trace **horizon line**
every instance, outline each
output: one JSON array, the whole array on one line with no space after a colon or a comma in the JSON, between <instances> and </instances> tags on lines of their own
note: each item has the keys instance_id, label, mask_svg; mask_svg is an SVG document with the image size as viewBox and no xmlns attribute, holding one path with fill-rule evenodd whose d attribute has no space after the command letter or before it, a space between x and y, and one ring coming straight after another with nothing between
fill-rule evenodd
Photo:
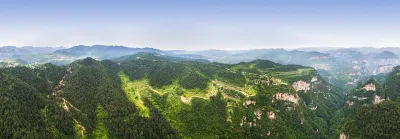
<instances>
[{"instance_id":1,"label":"horizon line","mask_svg":"<svg viewBox=\"0 0 400 139\"><path fill-rule=\"evenodd\" d=\"M0 46L0 48L9 47L14 47L19 48L30 47L49 48L64 48L66 49L75 47L80 46L86 46L90 47L97 46L116 47L138 48L149 48L161 50L170 51L177 51L181 50L188 51L196 51L215 50L235 51L251 50L255 50L272 49L283 49L288 50L307 49L311 49L315 48L322 49L342 49L361 48L373 48L377 49L392 48L400 48L400 47L392 46L381 47L377 46L361 46L347 47L349 46L344 47L340 47L320 46L300 47L275 47L255 48L251 48L251 47L240 49L242 48L236 49L238 48L231 48L213 49L215 48L209 49L162 49L155 47L133 47L126 45L106 45L102 44L86 45L80 44L82 45L64 46L36 46L26 45L22 46L12 45L8 45Z\"/></svg>"}]
</instances>

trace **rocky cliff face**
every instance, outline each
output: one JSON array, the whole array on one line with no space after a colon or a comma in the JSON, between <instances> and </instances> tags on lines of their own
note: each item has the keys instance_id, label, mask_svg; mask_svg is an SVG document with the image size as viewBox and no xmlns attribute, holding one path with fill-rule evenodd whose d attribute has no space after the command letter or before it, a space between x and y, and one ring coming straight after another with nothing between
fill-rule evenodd
<instances>
[{"instance_id":1,"label":"rocky cliff face","mask_svg":"<svg viewBox=\"0 0 400 139\"><path fill-rule=\"evenodd\" d=\"M301 81L297 81L292 84L293 88L297 91L298 91L302 90L306 92L307 91L310 89L310 84L304 81L300 80Z\"/></svg>"},{"instance_id":2,"label":"rocky cliff face","mask_svg":"<svg viewBox=\"0 0 400 139\"><path fill-rule=\"evenodd\" d=\"M299 103L300 98L299 98L297 94L280 93L279 93L278 93L274 95L275 100L278 100L289 101L296 105L300 104Z\"/></svg>"},{"instance_id":3,"label":"rocky cliff face","mask_svg":"<svg viewBox=\"0 0 400 139\"><path fill-rule=\"evenodd\" d=\"M373 74L378 74L391 72L394 66L390 64L388 65L383 65L376 68L373 72Z\"/></svg>"},{"instance_id":4,"label":"rocky cliff face","mask_svg":"<svg viewBox=\"0 0 400 139\"><path fill-rule=\"evenodd\" d=\"M372 83L368 84L364 85L365 86L360 89L365 89L367 91L376 91L376 83Z\"/></svg>"},{"instance_id":5,"label":"rocky cliff face","mask_svg":"<svg viewBox=\"0 0 400 139\"><path fill-rule=\"evenodd\" d=\"M355 105L357 107L364 105L370 105L377 104L385 100L385 95L382 88L380 86L374 79L370 79L367 83L363 84L360 88L356 89L355 89L349 94L348 95L346 99L346 104L347 106L351 106Z\"/></svg>"}]
</instances>

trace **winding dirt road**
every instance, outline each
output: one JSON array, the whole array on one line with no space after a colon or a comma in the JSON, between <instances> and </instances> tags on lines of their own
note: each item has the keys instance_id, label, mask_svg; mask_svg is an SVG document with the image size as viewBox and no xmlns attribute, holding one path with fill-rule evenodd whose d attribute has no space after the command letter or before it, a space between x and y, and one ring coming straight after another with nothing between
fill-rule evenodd
<instances>
[{"instance_id":1,"label":"winding dirt road","mask_svg":"<svg viewBox=\"0 0 400 139\"><path fill-rule=\"evenodd\" d=\"M79 112L81 111L66 100L66 99L57 95L58 91L62 90L65 85L64 82L68 75L69 75L73 72L72 71L71 67L69 67L66 74L63 77L60 81L58 85L53 89L53 93L51 94L57 98L62 100L64 107L63 105L64 110L70 113L70 108L72 108L77 111ZM84 138L85 127L78 122L74 117L73 120L74 120L78 127L81 131L82 138L83 136Z\"/></svg>"}]
</instances>

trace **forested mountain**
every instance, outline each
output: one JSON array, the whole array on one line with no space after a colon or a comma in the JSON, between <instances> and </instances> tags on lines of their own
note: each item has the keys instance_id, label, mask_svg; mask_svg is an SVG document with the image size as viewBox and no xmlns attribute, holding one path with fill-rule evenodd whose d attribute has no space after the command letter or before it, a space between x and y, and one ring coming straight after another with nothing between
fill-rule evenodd
<instances>
[{"instance_id":1,"label":"forested mountain","mask_svg":"<svg viewBox=\"0 0 400 139\"><path fill-rule=\"evenodd\" d=\"M347 95L344 107L335 112L334 116L331 121L331 129L337 138L340 132L340 138L391 138L395 139L400 137L398 133L400 130L400 107L398 95L399 73L399 67L395 67L393 71L388 76L383 84L378 83L375 79L371 79L364 83L359 85L356 89L354 89Z\"/></svg>"},{"instance_id":2,"label":"forested mountain","mask_svg":"<svg viewBox=\"0 0 400 139\"><path fill-rule=\"evenodd\" d=\"M270 60L282 64L293 64L307 66L315 68L321 73L322 77L330 83L342 88L348 91L356 86L359 81L374 75L385 74L389 73L395 66L400 64L400 60L398 57L400 50L399 48L392 47L384 48L361 47L357 48L307 48L301 49L303 48L288 50L290 49L260 49L237 51L219 51L219 55L215 54L216 50L208 50L206 54L201 51L192 52L194 53L206 57L205 59L212 61L224 63L231 63L247 62L260 59ZM185 53L182 51L178 53Z\"/></svg>"},{"instance_id":3,"label":"forested mountain","mask_svg":"<svg viewBox=\"0 0 400 139\"><path fill-rule=\"evenodd\" d=\"M71 63L77 60L83 59L87 57L91 57L98 60L113 59L138 53L142 52L151 53L157 53L162 55L166 55L188 60L206 61L207 57L199 55L187 53L177 53L177 51L164 51L152 48L132 48L124 46L95 45L91 46L80 45L78 46L74 46L70 48L56 47L55 48L49 47L22 47L8 46L0 47L0 67L10 67L18 65L36 65L40 64L51 63L57 65L66 65Z\"/></svg>"},{"instance_id":4,"label":"forested mountain","mask_svg":"<svg viewBox=\"0 0 400 139\"><path fill-rule=\"evenodd\" d=\"M1 110L3 114L1 116L1 138L74 138L78 137L97 138L103 137L116 138L137 138L141 137L154 138L174 138L179 136L176 132L158 110L151 105L147 100L143 100L149 108L152 117L144 118L137 114L137 108L128 99L121 87L121 81L112 65L116 63L108 61L97 61L89 58L73 63L67 67L61 67L49 64L36 68L32 69L25 67L5 68L1 69Z\"/></svg>"},{"instance_id":5,"label":"forested mountain","mask_svg":"<svg viewBox=\"0 0 400 139\"><path fill-rule=\"evenodd\" d=\"M334 85L342 88L348 91L356 86L358 81L363 80L371 76L381 74L385 74L391 71L393 67L400 64L400 60L398 56L400 49L394 48L371 48L367 47L353 48L306 49L296 49L292 50L286 49L265 49L243 50L214 50L216 49L197 51L173 50L169 51L165 51L152 48L134 48L123 46L116 46L98 45L88 46L81 45L68 48L28 47L0 47L0 60L1 66L32 65L48 63L52 63L58 65L65 65L77 60L89 57L99 60L110 59L114 59L122 56L126 56L141 52L156 53L163 55L177 57L188 60L194 60L211 61L229 64L244 62L249 62L258 59L270 60L277 63L284 64L291 64L307 66L317 69L325 80Z\"/></svg>"},{"instance_id":6,"label":"forested mountain","mask_svg":"<svg viewBox=\"0 0 400 139\"><path fill-rule=\"evenodd\" d=\"M345 96L345 90L332 85L319 74L329 74L309 67L297 65L283 65L267 60L258 60L229 64L210 62L206 60L177 57L156 53L138 53L113 59L99 61L92 58L87 58L62 66L47 64L32 66L11 66L0 68L0 97L1 109L0 132L1 138L396 138L400 112L399 95L400 67L395 67L392 72L386 75L370 76L379 79L361 79L365 83L360 83ZM311 53L309 55L324 56L320 53Z\"/></svg>"},{"instance_id":7,"label":"forested mountain","mask_svg":"<svg viewBox=\"0 0 400 139\"><path fill-rule=\"evenodd\" d=\"M50 64L34 67L19 67L1 68L1 107L0 134L2 138L139 138L327 138L331 136L329 126L331 116L342 105L342 90L326 83L314 68L295 65L282 65L266 60L258 60L233 64L212 63L203 61L189 61L179 58L168 57L158 54L139 53L119 59L98 61L91 58L76 61L66 66L58 66Z\"/></svg>"}]
</instances>

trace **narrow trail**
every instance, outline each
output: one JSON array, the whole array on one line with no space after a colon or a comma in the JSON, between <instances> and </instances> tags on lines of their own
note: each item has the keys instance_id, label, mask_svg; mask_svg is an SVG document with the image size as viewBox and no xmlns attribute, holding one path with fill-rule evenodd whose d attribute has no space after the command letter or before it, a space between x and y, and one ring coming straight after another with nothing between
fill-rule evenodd
<instances>
[{"instance_id":1,"label":"narrow trail","mask_svg":"<svg viewBox=\"0 0 400 139\"><path fill-rule=\"evenodd\" d=\"M152 88L151 86L147 85L148 87L151 91L156 93L160 95L160 96L164 94Z\"/></svg>"},{"instance_id":2,"label":"narrow trail","mask_svg":"<svg viewBox=\"0 0 400 139\"><path fill-rule=\"evenodd\" d=\"M199 96L190 96L189 98L183 97L185 96L180 96L181 101L186 104L190 104L191 100L196 97L197 98L208 99L210 98L207 98Z\"/></svg>"},{"instance_id":3,"label":"narrow trail","mask_svg":"<svg viewBox=\"0 0 400 139\"><path fill-rule=\"evenodd\" d=\"M233 90L241 93L247 97L254 96L255 96L255 94L251 95L250 95L247 93L243 91L243 88L235 87L228 85L225 84L220 81L216 80L213 80L212 83L217 85L218 86L229 89L229 90Z\"/></svg>"},{"instance_id":4,"label":"narrow trail","mask_svg":"<svg viewBox=\"0 0 400 139\"><path fill-rule=\"evenodd\" d=\"M206 94L207 97L197 96L190 96L189 98L183 97L185 96L180 96L181 101L187 104L189 104L193 98L196 98L209 99L209 97L214 96L216 96L218 92L218 91L217 87L212 84L211 83L211 88L209 92L209 93Z\"/></svg>"},{"instance_id":5,"label":"narrow trail","mask_svg":"<svg viewBox=\"0 0 400 139\"><path fill-rule=\"evenodd\" d=\"M85 130L84 126L83 126L75 119L74 118L75 123L79 126L78 127L81 131L81 136L84 137L84 134Z\"/></svg>"},{"instance_id":6,"label":"narrow trail","mask_svg":"<svg viewBox=\"0 0 400 139\"><path fill-rule=\"evenodd\" d=\"M204 97L198 96L192 96L188 98L184 97L185 96L180 96L181 101L186 104L190 104L191 99L194 97L205 99L209 99ZM208 97L213 96L217 94L217 90L215 86L213 84L210 92L211 93L207 93L207 95ZM152 88L151 86L147 85L147 86L151 91L160 95L160 96L164 94L163 93L159 91Z\"/></svg>"},{"instance_id":7,"label":"narrow trail","mask_svg":"<svg viewBox=\"0 0 400 139\"><path fill-rule=\"evenodd\" d=\"M64 104L64 109L66 107L68 110L69 108L70 107L74 109L79 112L80 112L80 110L67 101L65 98L60 98L62 99ZM69 107L68 106L69 104Z\"/></svg>"},{"instance_id":8,"label":"narrow trail","mask_svg":"<svg viewBox=\"0 0 400 139\"><path fill-rule=\"evenodd\" d=\"M57 93L60 89L61 91L64 86L65 86L64 81L68 75L72 73L72 69L70 68L68 68L67 72L62 78L59 82L59 83L53 90L53 94L54 96L58 94Z\"/></svg>"},{"instance_id":9,"label":"narrow trail","mask_svg":"<svg viewBox=\"0 0 400 139\"><path fill-rule=\"evenodd\" d=\"M247 93L243 91L242 90L244 89L237 87L233 87L225 84L221 82L216 80L212 80L212 85L209 93L206 94L207 97L215 96L216 95L218 91L218 87L216 86L222 87L227 89L236 91L241 93L247 97L253 96L255 95L250 95ZM205 97L199 96L191 96L187 98L183 96L180 96L180 100L184 103L186 104L190 104L191 100L196 97L199 98L206 99L210 99ZM163 95L163 93L155 89L148 85L147 86L151 91L160 95ZM227 95L224 95L224 98L234 98Z\"/></svg>"},{"instance_id":10,"label":"narrow trail","mask_svg":"<svg viewBox=\"0 0 400 139\"><path fill-rule=\"evenodd\" d=\"M72 108L77 111L80 112L80 110L70 103L64 98L59 96L58 95L57 93L64 88L65 85L64 82L67 76L71 74L72 72L72 71L71 67L69 67L66 74L64 75L57 86L53 89L53 93L51 94L57 98L62 100L63 102L64 107L63 105L64 110L70 113L70 108ZM78 127L81 131L82 138L83 136L84 138L85 127L78 122L74 117L73 119L75 123L76 123Z\"/></svg>"}]
</instances>

